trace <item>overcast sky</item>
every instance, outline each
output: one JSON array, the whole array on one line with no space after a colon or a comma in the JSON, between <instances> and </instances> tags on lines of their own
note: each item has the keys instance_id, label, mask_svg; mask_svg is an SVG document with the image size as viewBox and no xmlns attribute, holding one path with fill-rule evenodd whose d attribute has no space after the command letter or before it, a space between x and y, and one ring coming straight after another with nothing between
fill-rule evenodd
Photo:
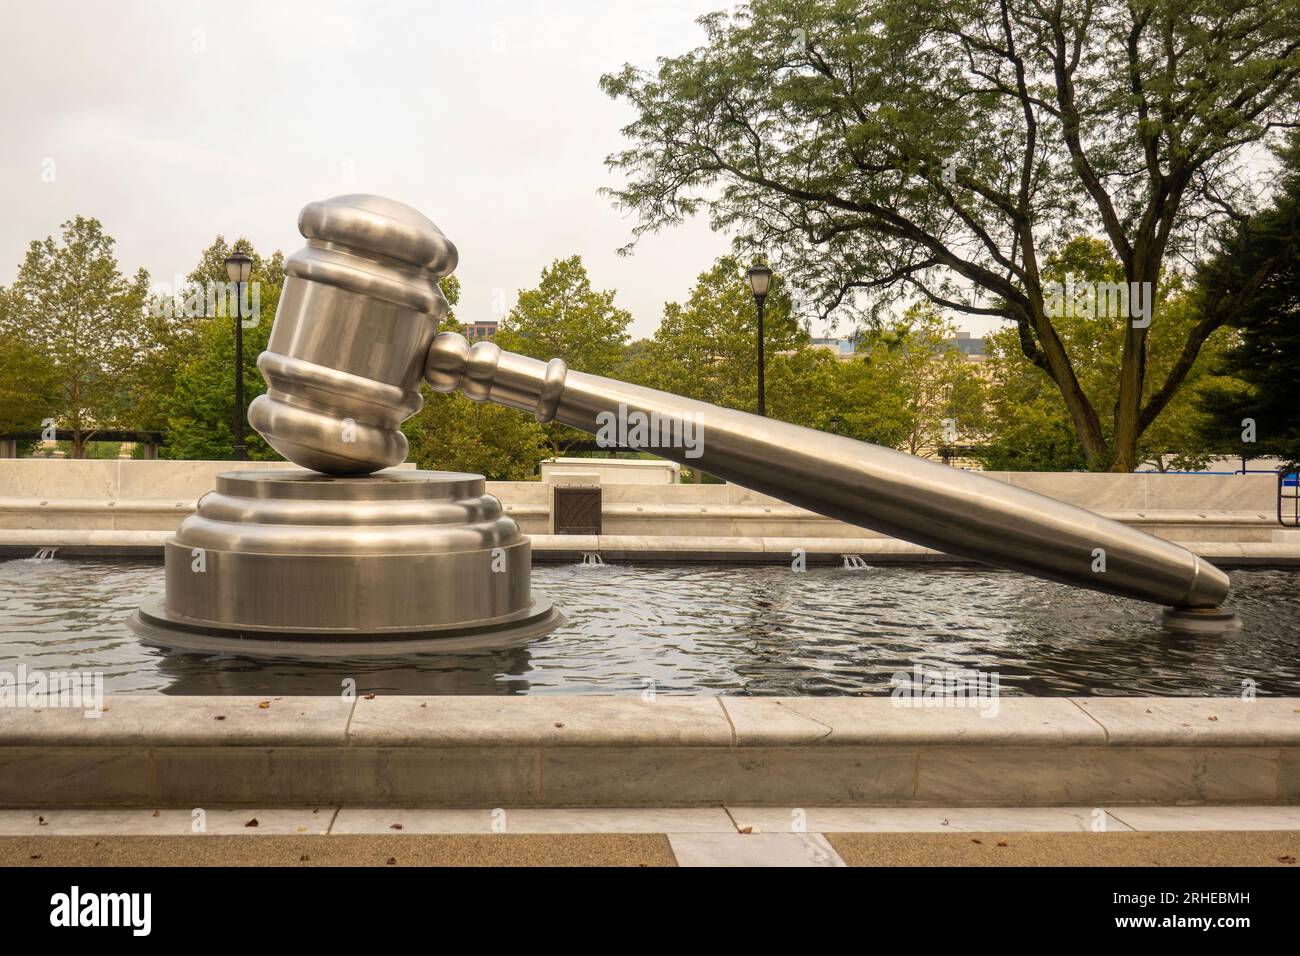
<instances>
[{"instance_id":1,"label":"overcast sky","mask_svg":"<svg viewBox=\"0 0 1300 956\"><path fill-rule=\"evenodd\" d=\"M637 337L653 333L666 300L684 298L697 274L728 249L727 237L713 234L702 219L644 240L630 259L616 256L635 222L597 191L616 182L602 161L624 144L619 129L633 117L629 107L600 93L597 78L627 62L650 67L657 56L679 54L703 42L697 16L727 6L726 0L490 0L486 2L309 2L213 3L191 0L42 2L7 5L0 86L4 135L0 140L0 283L11 283L29 241L52 234L73 214L97 217L114 238L124 272L143 265L156 283L189 272L214 235L247 235L261 252L300 248L296 214L307 201L352 192L378 193L410 204L434 220L461 249L462 319L497 318L493 303L513 304L517 290L535 285L541 269L555 258L581 253L597 287L618 289L618 303L632 312Z\"/></svg>"},{"instance_id":2,"label":"overcast sky","mask_svg":"<svg viewBox=\"0 0 1300 956\"><path fill-rule=\"evenodd\" d=\"M596 190L614 181L602 159L618 147L631 110L599 92L598 77L627 61L650 65L656 55L685 51L701 40L695 19L720 0L663 0L628 2L330 2L209 3L172 0L127 3L80 1L8 5L0 84L5 134L0 140L0 283L11 283L29 240L57 233L59 224L77 213L98 218L117 240L119 260L127 272L143 265L158 282L189 271L215 234L248 235L260 251L298 249L297 213L307 201L350 192L373 192L406 202L432 218L461 250L462 318L492 318L493 301L513 303L516 290L536 284L541 268L555 258L581 253L597 286L616 288L640 335L654 331L665 299L683 296L692 281L728 244L701 222L648 242L630 259L614 253L629 237L631 221Z\"/></svg>"}]
</instances>

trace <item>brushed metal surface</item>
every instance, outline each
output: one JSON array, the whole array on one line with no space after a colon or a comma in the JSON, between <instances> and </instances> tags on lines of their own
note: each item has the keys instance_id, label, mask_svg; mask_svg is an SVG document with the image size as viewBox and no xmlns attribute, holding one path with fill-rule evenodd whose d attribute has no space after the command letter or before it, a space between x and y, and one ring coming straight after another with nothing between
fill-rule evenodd
<instances>
[{"instance_id":1,"label":"brushed metal surface","mask_svg":"<svg viewBox=\"0 0 1300 956\"><path fill-rule=\"evenodd\" d=\"M341 638L506 627L546 628L554 612L529 594L530 544L474 475L380 471L405 459L408 448L399 424L421 408L420 385L512 407L598 435L609 419L645 416L668 430L626 442L815 512L932 548L1081 587L1178 607L1215 607L1227 596L1230 582L1223 572L1175 544L1025 489L873 445L568 369L560 359L543 362L437 329L448 307L437 282L457 265L457 249L431 221L407 206L380 197L351 194L307 205L298 221L307 245L286 262L286 281L267 350L258 360L269 391L250 406L249 421L283 456L315 472L232 473L220 476L215 489L166 545L166 597L161 607L139 612L149 627ZM682 422L700 429L698 444L678 441ZM205 570L195 573L193 559L201 553Z\"/></svg>"},{"instance_id":2,"label":"brushed metal surface","mask_svg":"<svg viewBox=\"0 0 1300 956\"><path fill-rule=\"evenodd\" d=\"M278 452L298 464L328 475L365 475L404 461L409 447L399 425L421 408L420 387L424 356L448 307L437 281L457 265L457 249L432 222L406 205L376 196L347 195L308 204L299 216L299 230L309 243L285 262L286 277L268 346L257 362L269 390L249 405L249 421Z\"/></svg>"},{"instance_id":3,"label":"brushed metal surface","mask_svg":"<svg viewBox=\"0 0 1300 956\"><path fill-rule=\"evenodd\" d=\"M534 600L530 590L530 543L477 475L414 471L390 471L359 478L331 478L308 471L267 470L225 473L165 545L165 597L160 607L142 611L149 623L202 633L229 632L255 638L384 638L502 632L514 625L533 627L554 615L547 602Z\"/></svg>"},{"instance_id":4,"label":"brushed metal surface","mask_svg":"<svg viewBox=\"0 0 1300 956\"><path fill-rule=\"evenodd\" d=\"M585 373L567 371L558 390L556 365L502 351L490 342L469 345L461 335L443 332L435 339L426 361L426 380L438 392L459 389L468 396L534 412L596 435L605 419L638 415L660 423L659 442L633 445L823 515L949 553L1089 589L1179 607L1214 607L1227 598L1228 575L1184 548L1083 509L992 479L878 446ZM663 443L665 424L698 422L699 450Z\"/></svg>"}]
</instances>

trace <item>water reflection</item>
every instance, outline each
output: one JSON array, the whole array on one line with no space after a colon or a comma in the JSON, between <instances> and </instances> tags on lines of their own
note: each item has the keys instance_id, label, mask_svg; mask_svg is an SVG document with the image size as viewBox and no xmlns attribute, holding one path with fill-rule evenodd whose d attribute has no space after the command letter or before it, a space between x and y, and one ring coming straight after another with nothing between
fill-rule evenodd
<instances>
[{"instance_id":1,"label":"water reflection","mask_svg":"<svg viewBox=\"0 0 1300 956\"><path fill-rule=\"evenodd\" d=\"M529 683L525 679L500 676L523 673L529 669L529 649L516 647L495 651L441 655L424 655L393 659L344 659L312 660L249 658L227 655L161 652L157 661L158 673L170 680L163 692L180 695L339 695L347 686L359 694L404 695L490 695L527 693Z\"/></svg>"},{"instance_id":2,"label":"water reflection","mask_svg":"<svg viewBox=\"0 0 1300 956\"><path fill-rule=\"evenodd\" d=\"M975 568L812 568L798 575L783 567L539 565L533 585L564 609L568 623L523 647L381 660L275 660L167 652L140 644L124 622L137 605L162 589L162 567L156 562L11 560L0 564L0 666L102 669L109 691L181 694L336 694L351 677L359 693L414 694L634 693L653 687L657 693L718 693L760 695L886 694L891 674L916 667L997 671L1004 693L1040 695L1240 695L1244 681L1254 681L1261 695L1300 695L1300 571L1252 570L1234 572L1234 606L1245 621L1242 631L1220 636L1182 636L1160 628L1155 607L1007 573Z\"/></svg>"}]
</instances>

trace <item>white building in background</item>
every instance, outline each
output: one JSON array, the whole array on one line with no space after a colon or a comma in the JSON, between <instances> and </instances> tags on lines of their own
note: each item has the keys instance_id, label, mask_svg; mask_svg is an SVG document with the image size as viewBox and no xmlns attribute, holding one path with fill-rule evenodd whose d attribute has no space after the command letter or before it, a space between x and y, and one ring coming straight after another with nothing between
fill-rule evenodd
<instances>
[{"instance_id":1,"label":"white building in background","mask_svg":"<svg viewBox=\"0 0 1300 956\"><path fill-rule=\"evenodd\" d=\"M952 342L967 361L976 362L985 362L984 342L983 338L972 337L970 333L963 330L958 330Z\"/></svg>"},{"instance_id":2,"label":"white building in background","mask_svg":"<svg viewBox=\"0 0 1300 956\"><path fill-rule=\"evenodd\" d=\"M811 342L811 348L831 352L839 361L849 361L853 359L856 353L856 342L855 338L819 337L814 337Z\"/></svg>"}]
</instances>

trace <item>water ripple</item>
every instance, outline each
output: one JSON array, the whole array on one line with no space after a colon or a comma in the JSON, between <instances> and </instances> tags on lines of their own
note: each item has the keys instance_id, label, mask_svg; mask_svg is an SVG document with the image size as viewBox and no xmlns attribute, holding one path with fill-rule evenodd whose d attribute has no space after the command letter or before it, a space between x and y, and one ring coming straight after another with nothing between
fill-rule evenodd
<instances>
[{"instance_id":1,"label":"water ripple","mask_svg":"<svg viewBox=\"0 0 1300 956\"><path fill-rule=\"evenodd\" d=\"M136 606L162 589L162 565L146 561L11 560L0 563L0 667L102 669L109 691L178 694L334 694L351 677L361 693L485 694L655 693L723 693L737 695L878 695L888 693L892 674L919 667L997 672L1004 693L1043 696L1239 695L1245 681L1254 681L1260 695L1300 695L1300 571L1255 569L1233 572L1233 603L1245 626L1229 635L1180 637L1157 626L1155 607L1008 573L979 568L811 568L799 575L783 567L726 567L706 565L539 565L533 572L533 587L556 602L569 618L564 627L523 647L376 661L273 660L166 652L140 644L124 623Z\"/></svg>"}]
</instances>

